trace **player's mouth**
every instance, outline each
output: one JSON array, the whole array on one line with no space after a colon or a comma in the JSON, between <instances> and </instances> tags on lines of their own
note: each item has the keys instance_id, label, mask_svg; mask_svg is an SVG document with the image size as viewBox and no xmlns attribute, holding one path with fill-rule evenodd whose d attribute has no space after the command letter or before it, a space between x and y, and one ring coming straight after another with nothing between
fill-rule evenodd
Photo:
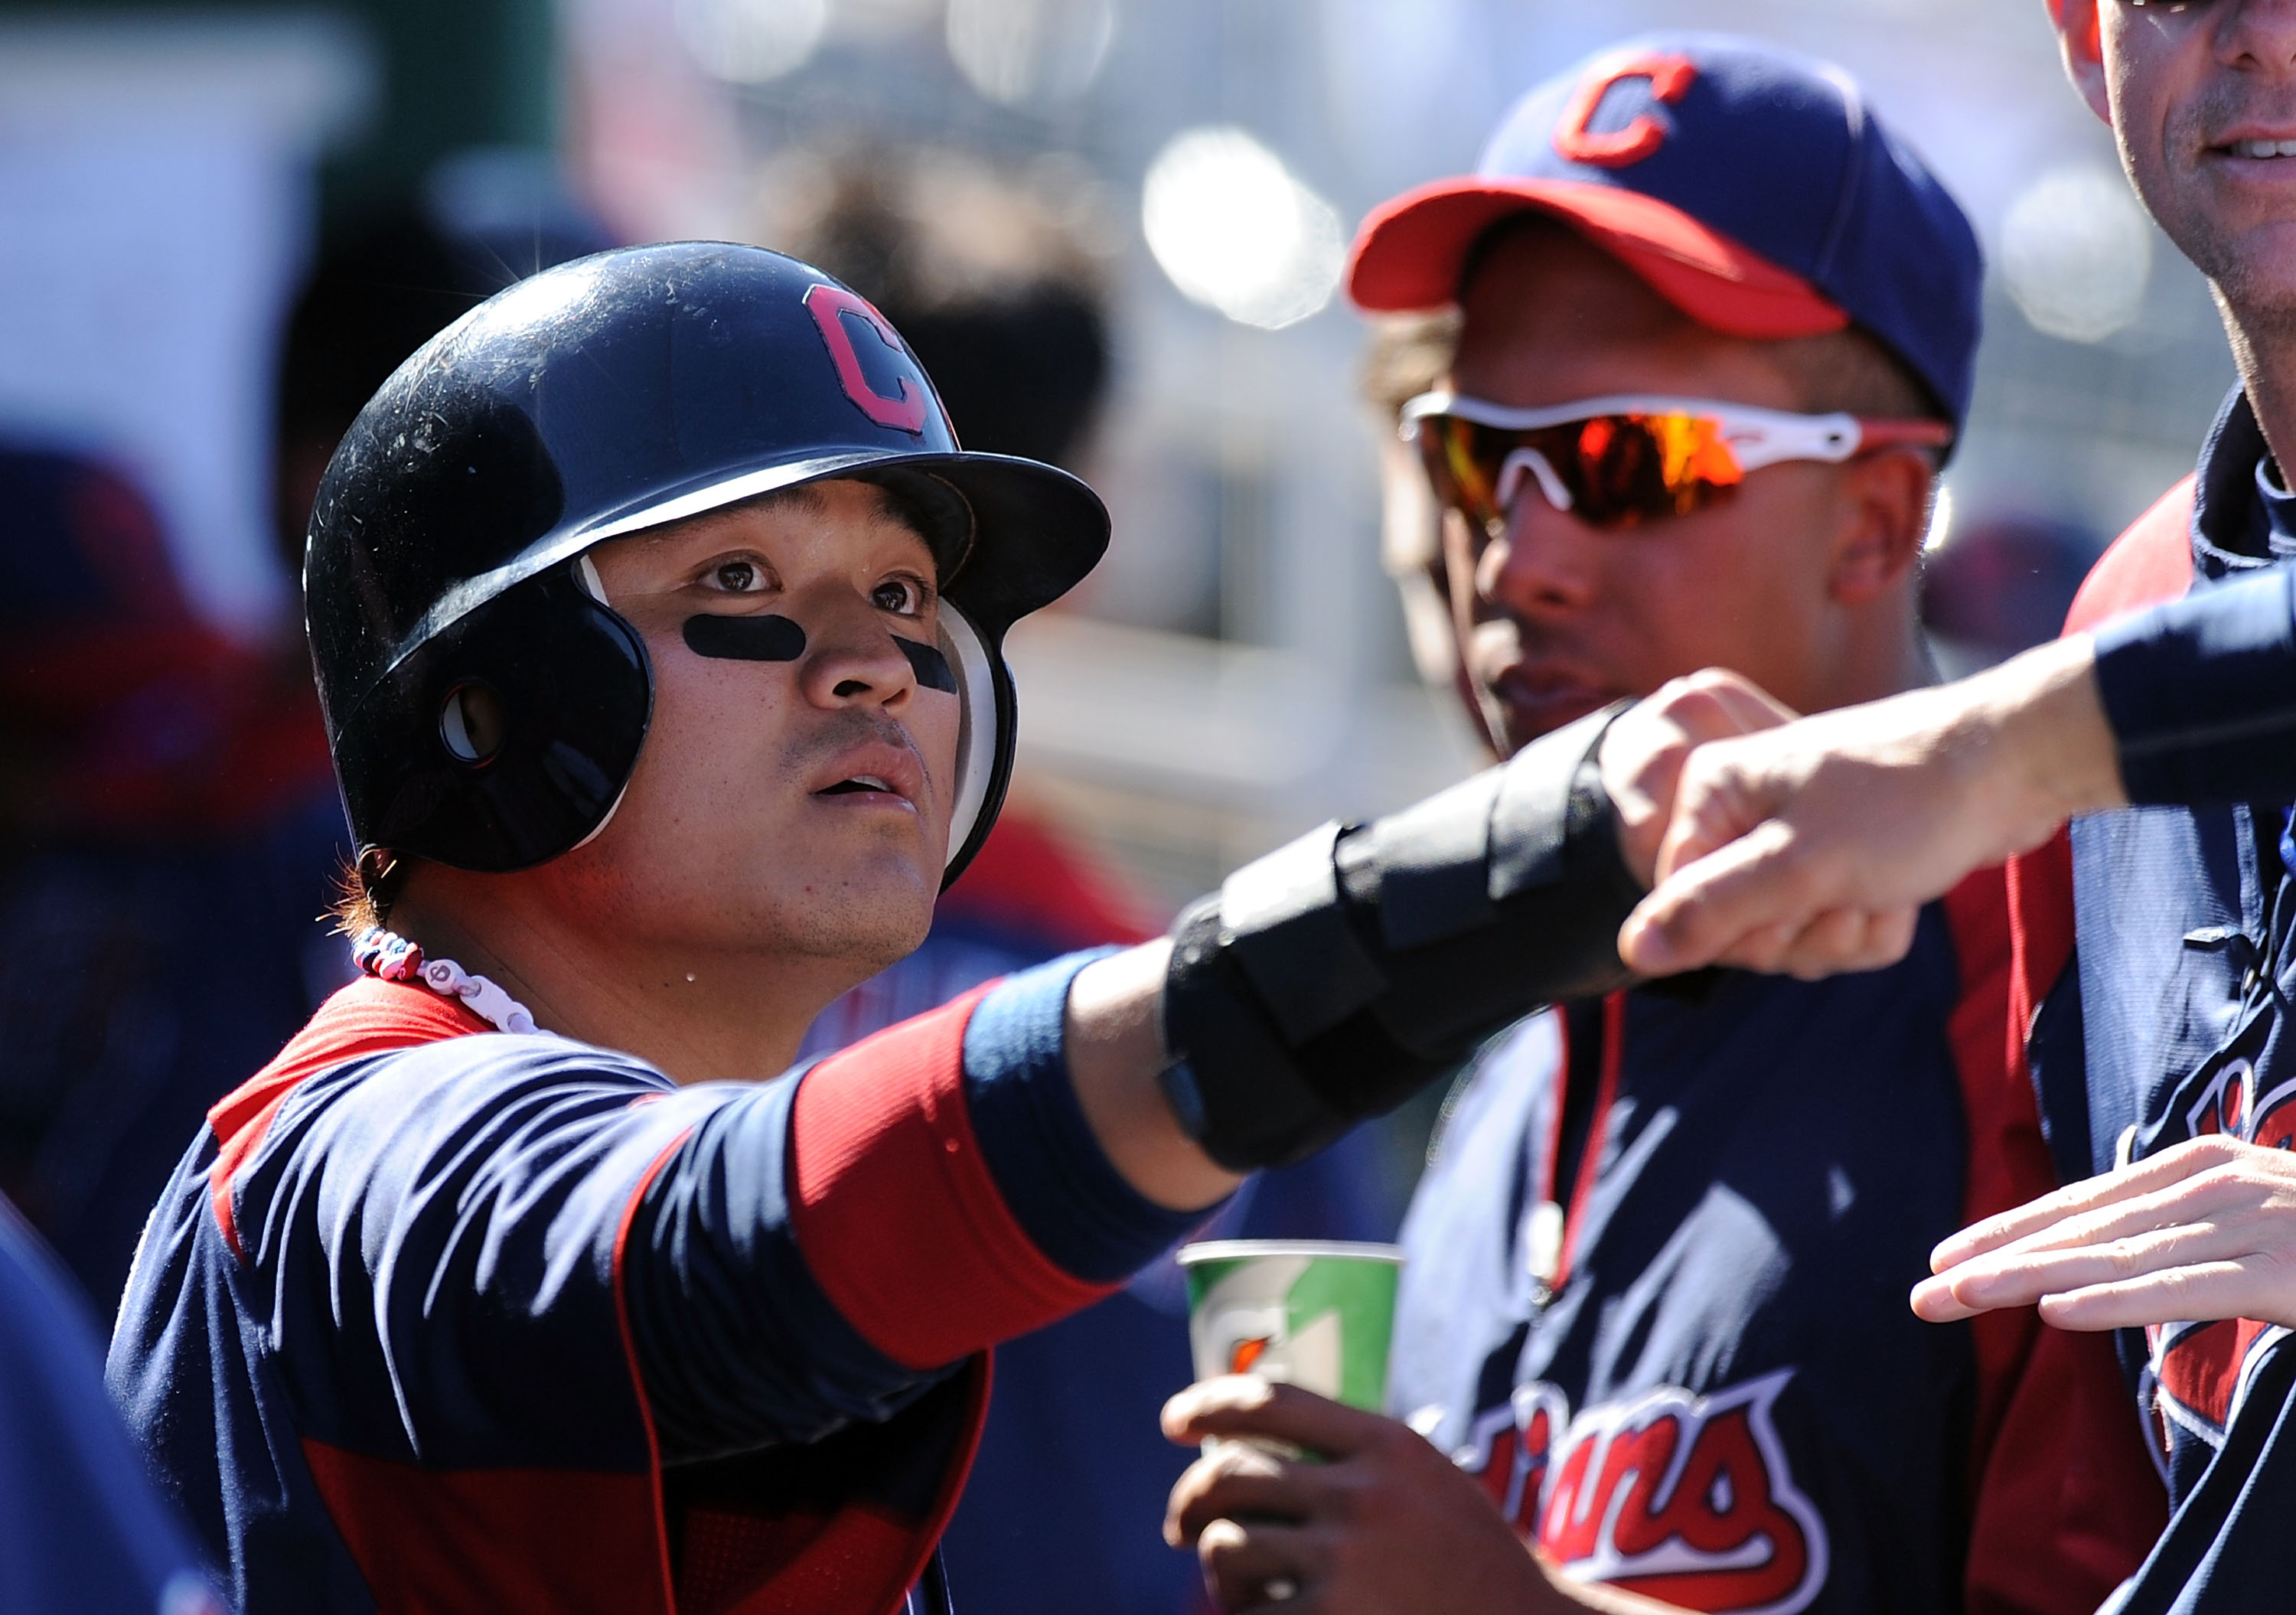
<instances>
[{"instance_id":1,"label":"player's mouth","mask_svg":"<svg viewBox=\"0 0 2296 1615\"><path fill-rule=\"evenodd\" d=\"M2218 161L2235 163L2242 170L2280 172L2278 165L2296 159L2296 128L2258 125L2236 127L2211 137L2205 148L2206 156ZM2296 166L2285 171L2296 176Z\"/></svg>"},{"instance_id":2,"label":"player's mouth","mask_svg":"<svg viewBox=\"0 0 2296 1615\"><path fill-rule=\"evenodd\" d=\"M1519 665L1503 671L1493 684L1494 690L1507 709L1511 727L1520 740L1552 732L1617 700L1615 693L1581 674L1551 666Z\"/></svg>"},{"instance_id":3,"label":"player's mouth","mask_svg":"<svg viewBox=\"0 0 2296 1615\"><path fill-rule=\"evenodd\" d=\"M922 769L914 755L891 745L873 744L850 750L816 773L813 796L860 806L879 805L914 812L922 786Z\"/></svg>"}]
</instances>

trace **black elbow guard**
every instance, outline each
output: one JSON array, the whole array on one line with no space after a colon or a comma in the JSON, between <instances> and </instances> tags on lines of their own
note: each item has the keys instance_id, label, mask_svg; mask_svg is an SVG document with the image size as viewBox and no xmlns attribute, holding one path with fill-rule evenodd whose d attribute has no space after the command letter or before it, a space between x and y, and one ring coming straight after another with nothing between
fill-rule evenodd
<instances>
[{"instance_id":1,"label":"black elbow guard","mask_svg":"<svg viewBox=\"0 0 2296 1615\"><path fill-rule=\"evenodd\" d=\"M1166 1091L1183 1125L1213 1159L1236 1171L1291 1163L1328 1144L1359 1119L1386 1111L1463 1061L1480 1040L1543 1004L1607 991L1632 979L1616 955L1616 932L1643 893L1619 851L1614 809L1601 784L1595 755L1617 707L1540 739L1503 765L1366 827L1328 825L1244 867L1178 917L1165 988Z\"/></svg>"}]
</instances>

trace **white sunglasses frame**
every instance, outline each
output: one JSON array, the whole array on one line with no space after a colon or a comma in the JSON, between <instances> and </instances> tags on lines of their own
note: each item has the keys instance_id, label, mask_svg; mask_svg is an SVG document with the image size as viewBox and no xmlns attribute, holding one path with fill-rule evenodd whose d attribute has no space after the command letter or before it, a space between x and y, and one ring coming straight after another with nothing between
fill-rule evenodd
<instances>
[{"instance_id":1,"label":"white sunglasses frame","mask_svg":"<svg viewBox=\"0 0 2296 1615\"><path fill-rule=\"evenodd\" d=\"M1840 463L1868 447L1906 443L1942 447L1952 441L1953 432L1940 422L1867 422L1847 413L1808 414L1710 399L1652 395L1612 395L1533 409L1508 406L1465 395L1434 389L1406 401L1399 413L1398 437L1415 442L1422 421L1433 416L1452 416L1500 430L1533 430L1605 415L1693 416L1715 421L1743 474L1791 460ZM1546 499L1557 510L1569 512L1574 504L1569 490L1543 453L1527 447L1515 448L1503 463L1494 496L1501 512L1512 510L1526 471L1536 477Z\"/></svg>"}]
</instances>

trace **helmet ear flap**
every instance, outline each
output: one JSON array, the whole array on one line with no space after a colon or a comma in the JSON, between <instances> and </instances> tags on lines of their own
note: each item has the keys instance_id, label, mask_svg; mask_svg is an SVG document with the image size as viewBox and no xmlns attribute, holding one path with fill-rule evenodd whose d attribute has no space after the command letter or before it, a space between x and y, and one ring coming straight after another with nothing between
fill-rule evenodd
<instances>
[{"instance_id":1,"label":"helmet ear flap","mask_svg":"<svg viewBox=\"0 0 2296 1615\"><path fill-rule=\"evenodd\" d=\"M348 809L364 844L478 872L504 872L533 866L578 847L603 826L621 797L645 738L652 705L650 663L636 630L582 589L566 565L515 586L437 633L396 665L339 729L335 751Z\"/></svg>"},{"instance_id":2,"label":"helmet ear flap","mask_svg":"<svg viewBox=\"0 0 2296 1615\"><path fill-rule=\"evenodd\" d=\"M945 597L939 614L939 646L955 677L962 711L954 801L942 889L954 882L979 851L994 825L1006 793L1013 761L1017 711L1013 686L1000 643L992 641Z\"/></svg>"}]
</instances>

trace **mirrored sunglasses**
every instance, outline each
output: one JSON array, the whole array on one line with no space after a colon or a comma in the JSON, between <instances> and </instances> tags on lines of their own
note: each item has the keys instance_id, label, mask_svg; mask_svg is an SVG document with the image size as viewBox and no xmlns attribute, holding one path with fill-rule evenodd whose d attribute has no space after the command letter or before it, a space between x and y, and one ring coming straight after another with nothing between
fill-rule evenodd
<instances>
[{"instance_id":1,"label":"mirrored sunglasses","mask_svg":"<svg viewBox=\"0 0 2296 1615\"><path fill-rule=\"evenodd\" d=\"M1519 409L1439 390L1413 398L1403 407L1400 430L1406 440L1415 440L1439 498L1494 538L1504 533L1508 511L1532 480L1550 504L1597 529L1614 529L1707 509L1725 500L1755 470L1788 460L1841 463L1863 453L1899 445L1942 448L1952 441L1953 429L1939 421L1865 419L1845 414L1807 415L1709 400L1638 396L1602 398L1539 409Z\"/></svg>"}]
</instances>

